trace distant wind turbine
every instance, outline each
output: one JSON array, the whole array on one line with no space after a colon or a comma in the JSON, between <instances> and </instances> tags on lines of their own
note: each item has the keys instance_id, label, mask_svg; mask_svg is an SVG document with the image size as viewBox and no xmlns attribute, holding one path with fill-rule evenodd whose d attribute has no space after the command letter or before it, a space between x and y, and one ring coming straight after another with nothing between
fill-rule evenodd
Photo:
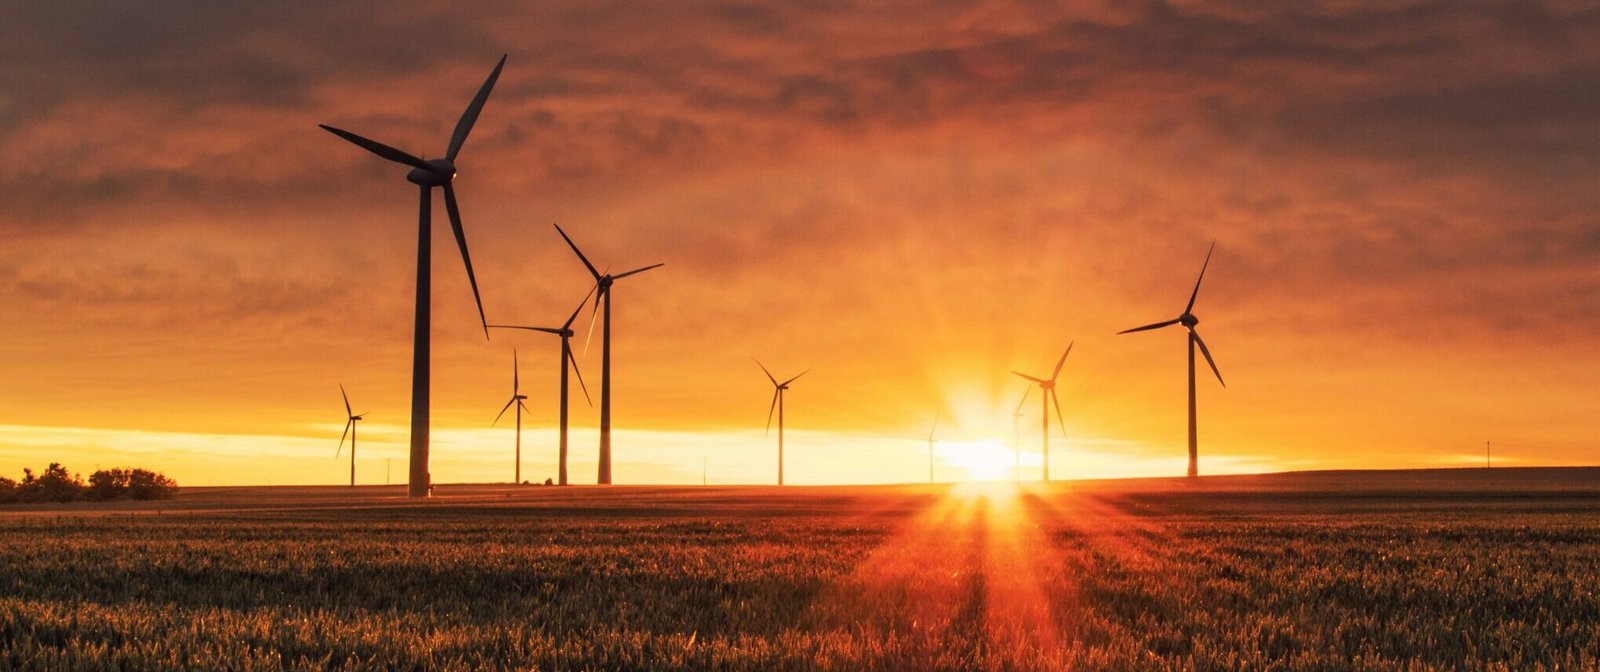
<instances>
[{"instance_id":1,"label":"distant wind turbine","mask_svg":"<svg viewBox=\"0 0 1600 672\"><path fill-rule=\"evenodd\" d=\"M549 333L559 336L561 340L559 422L560 428L558 476L559 485L568 485L568 393L569 389L568 376L569 365L571 371L577 378L586 400L591 405L587 391L570 345L570 340L574 334L571 325L589 299L587 294L577 307L561 327L555 328L506 325L488 325L491 328L519 329Z\"/></svg>"},{"instance_id":2,"label":"distant wind turbine","mask_svg":"<svg viewBox=\"0 0 1600 672\"><path fill-rule=\"evenodd\" d=\"M611 440L610 360L611 307L611 288L614 281L662 266L665 263L658 263L614 275L597 270L561 228L556 224L557 231L568 244L594 278L595 284L595 310L591 318L590 333L592 337L594 320L603 310L604 324L602 335L602 365L600 427L600 443L597 482L602 485L608 485L612 483L611 468L612 459Z\"/></svg>"},{"instance_id":3,"label":"distant wind turbine","mask_svg":"<svg viewBox=\"0 0 1600 672\"><path fill-rule=\"evenodd\" d=\"M1189 458L1187 474L1190 478L1198 476L1197 463L1197 429L1196 406L1195 361L1195 348L1198 347L1221 384L1226 386L1208 348L1195 329L1200 320L1192 313L1201 283L1215 246L1213 242L1204 262L1192 294L1182 314L1174 319L1125 330L1117 333L1122 334L1156 329L1178 324L1183 325L1188 332L1188 442Z\"/></svg>"},{"instance_id":4,"label":"distant wind turbine","mask_svg":"<svg viewBox=\"0 0 1600 672\"><path fill-rule=\"evenodd\" d=\"M347 393L340 383L341 392L347 412L347 422L344 429L339 446L336 450L335 460L337 460L342 451L343 440L348 436L352 447L350 459L350 487L355 485L356 435L356 423L362 420L365 414L354 414L348 399Z\"/></svg>"},{"instance_id":5,"label":"distant wind turbine","mask_svg":"<svg viewBox=\"0 0 1600 672\"><path fill-rule=\"evenodd\" d=\"M927 439L928 445L929 473L929 484L935 483L934 464L934 456L935 434L938 422L937 416L931 428Z\"/></svg>"},{"instance_id":6,"label":"distant wind turbine","mask_svg":"<svg viewBox=\"0 0 1600 672\"><path fill-rule=\"evenodd\" d=\"M486 337L487 323L471 262L452 182L456 175L455 160L474 125L506 61L503 55L459 120L450 139L444 158L428 160L332 126L320 125L324 129L387 160L413 167L405 179L420 187L417 275L415 306L409 495L413 497L427 497L430 490L429 450L431 247L431 196L433 187L442 187L446 209L467 272Z\"/></svg>"},{"instance_id":7,"label":"distant wind turbine","mask_svg":"<svg viewBox=\"0 0 1600 672\"><path fill-rule=\"evenodd\" d=\"M774 386L774 394L769 410L769 416L767 420L767 432L770 436L773 413L776 412L778 423L778 459L777 484L781 487L784 483L784 394L792 382L809 372L809 369L791 378L780 383L760 361L752 358L764 372Z\"/></svg>"},{"instance_id":8,"label":"distant wind turbine","mask_svg":"<svg viewBox=\"0 0 1600 672\"><path fill-rule=\"evenodd\" d=\"M1050 481L1049 471L1050 463L1048 447L1048 434L1050 411L1051 404L1055 406L1057 418L1065 437L1064 419L1061 414L1058 395L1055 390L1056 382L1066 359L1075 343L1070 343L1060 359L1049 379L1045 379L1014 371L1014 374L1038 384L1042 391L1042 405L1043 411L1042 422L1043 470L1043 481Z\"/></svg>"},{"instance_id":9,"label":"distant wind turbine","mask_svg":"<svg viewBox=\"0 0 1600 672\"><path fill-rule=\"evenodd\" d=\"M492 426L496 424L506 411L516 405L516 413L515 466L513 484L520 484L522 480L520 474L521 459L520 452L521 415L527 408L523 402L528 396L520 394L520 386L519 365L516 352L514 349L513 386L513 393L509 401L492 422Z\"/></svg>"}]
</instances>

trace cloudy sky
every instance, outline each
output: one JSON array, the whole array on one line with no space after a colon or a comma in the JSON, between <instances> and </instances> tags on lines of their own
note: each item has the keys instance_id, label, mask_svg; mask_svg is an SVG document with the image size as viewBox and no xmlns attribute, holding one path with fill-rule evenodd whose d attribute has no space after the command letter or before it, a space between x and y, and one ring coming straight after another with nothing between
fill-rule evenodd
<instances>
[{"instance_id":1,"label":"cloudy sky","mask_svg":"<svg viewBox=\"0 0 1600 672\"><path fill-rule=\"evenodd\" d=\"M123 463L161 468L186 483L338 482L339 382L365 412L361 481L382 482L383 458L403 458L408 419L416 202L404 172L316 128L327 122L429 157L441 155L456 118L501 53L508 64L460 158L456 185L489 320L557 325L589 289L587 275L550 226L560 222L599 266L667 265L616 285L614 384L618 482L698 482L770 479L774 442L761 434L771 392L752 355L784 375L812 368L787 397L791 483L925 479L927 429L940 416L939 466L948 479L983 475L1011 456L1012 410L1026 388L1009 370L1044 373L1074 340L1061 388L1065 430L1051 437L1055 475L1181 474L1184 453L1185 353L1182 331L1113 334L1180 313L1210 243L1218 242L1195 313L1229 386L1199 381L1202 472L1469 465L1494 441L1500 464L1593 464L1600 452L1600 42L1600 9L1592 2L1509 0L1226 2L502 2L453 11L447 2L124 3L23 1L0 4L0 148L0 475L59 459L78 470ZM557 341L539 334L482 334L459 258L436 200L434 307L435 481L509 479L512 430L488 425L508 395L513 347L523 362L526 474L551 474ZM578 401L574 478L593 480L595 412ZM1038 465L1038 396L1023 409L1024 460ZM580 361L592 386L598 381L598 342Z\"/></svg>"}]
</instances>

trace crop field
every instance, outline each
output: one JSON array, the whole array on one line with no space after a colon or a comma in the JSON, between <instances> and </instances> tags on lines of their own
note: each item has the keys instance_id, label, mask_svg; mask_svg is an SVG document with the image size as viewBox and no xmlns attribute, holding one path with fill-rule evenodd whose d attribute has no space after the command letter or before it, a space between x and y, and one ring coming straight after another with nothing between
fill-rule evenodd
<instances>
[{"instance_id":1,"label":"crop field","mask_svg":"<svg viewBox=\"0 0 1600 672\"><path fill-rule=\"evenodd\" d=\"M1438 472L1364 472L1112 482L856 487L581 487L443 486L434 500L412 504L397 487L186 489L172 502L13 506L0 513L0 669L368 669L1055 670L1600 670L1600 468Z\"/></svg>"}]
</instances>

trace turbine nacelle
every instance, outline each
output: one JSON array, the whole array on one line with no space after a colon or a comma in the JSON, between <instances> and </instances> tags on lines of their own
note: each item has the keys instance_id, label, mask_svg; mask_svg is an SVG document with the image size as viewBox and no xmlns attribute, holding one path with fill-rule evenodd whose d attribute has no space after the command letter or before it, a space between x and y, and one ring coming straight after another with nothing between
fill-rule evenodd
<instances>
[{"instance_id":1,"label":"turbine nacelle","mask_svg":"<svg viewBox=\"0 0 1600 672\"><path fill-rule=\"evenodd\" d=\"M454 163L448 159L434 159L425 161L431 168L426 170L420 167L413 168L407 175L406 179L412 183L427 187L442 186L451 182L457 173Z\"/></svg>"},{"instance_id":2,"label":"turbine nacelle","mask_svg":"<svg viewBox=\"0 0 1600 672\"><path fill-rule=\"evenodd\" d=\"M1192 329L1197 325L1199 321L1197 317L1191 313L1186 312L1178 318L1178 322L1187 328Z\"/></svg>"}]
</instances>

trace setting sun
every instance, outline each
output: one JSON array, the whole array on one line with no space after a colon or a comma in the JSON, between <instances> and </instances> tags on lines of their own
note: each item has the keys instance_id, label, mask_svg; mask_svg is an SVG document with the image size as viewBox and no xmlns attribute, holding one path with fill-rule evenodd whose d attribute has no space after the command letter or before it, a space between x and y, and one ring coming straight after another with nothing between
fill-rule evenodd
<instances>
[{"instance_id":1,"label":"setting sun","mask_svg":"<svg viewBox=\"0 0 1600 672\"><path fill-rule=\"evenodd\" d=\"M947 476L936 480L959 480L982 481L1009 479L1014 477L1016 456L1010 447L1000 440L993 438L968 441L944 441L936 443L935 454L938 459L961 472L953 477Z\"/></svg>"}]
</instances>

